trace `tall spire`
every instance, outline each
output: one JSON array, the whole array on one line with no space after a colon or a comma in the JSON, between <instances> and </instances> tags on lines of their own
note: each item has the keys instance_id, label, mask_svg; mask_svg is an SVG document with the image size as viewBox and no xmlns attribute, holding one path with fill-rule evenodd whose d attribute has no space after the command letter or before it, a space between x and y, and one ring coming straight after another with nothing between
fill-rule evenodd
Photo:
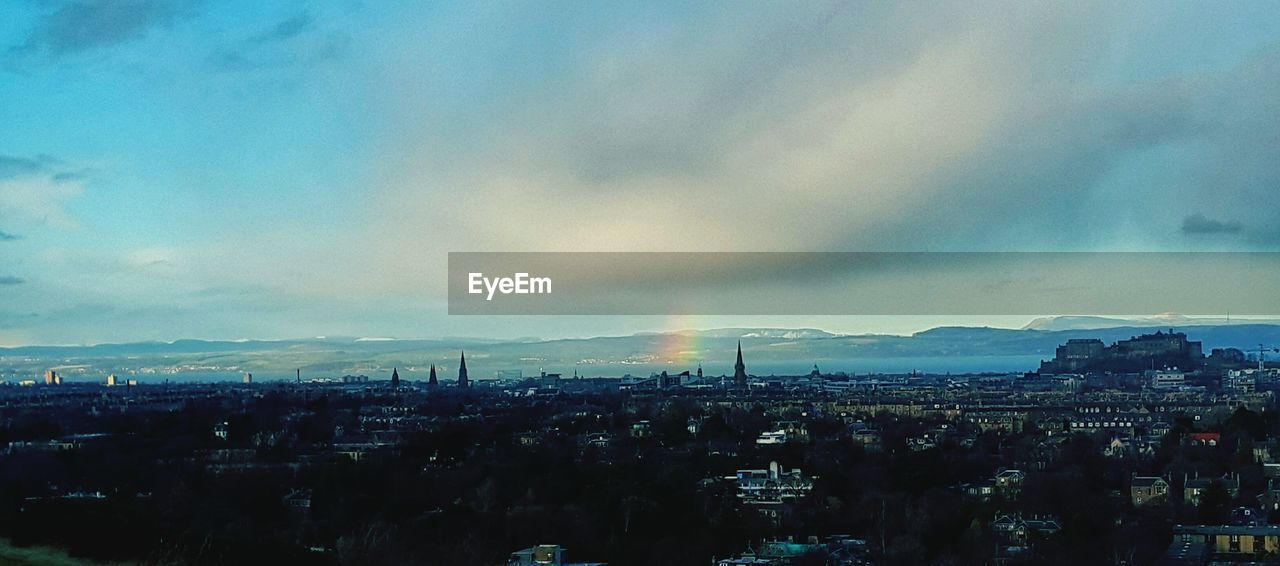
<instances>
[{"instance_id":1,"label":"tall spire","mask_svg":"<svg viewBox=\"0 0 1280 566\"><path fill-rule=\"evenodd\" d=\"M465 351L462 351L460 359L460 364L458 372L458 387L469 387L469 382L468 373L465 360Z\"/></svg>"},{"instance_id":2,"label":"tall spire","mask_svg":"<svg viewBox=\"0 0 1280 566\"><path fill-rule=\"evenodd\" d=\"M434 364L431 364L429 374L428 386L437 386L438 384L436 369Z\"/></svg>"},{"instance_id":3,"label":"tall spire","mask_svg":"<svg viewBox=\"0 0 1280 566\"><path fill-rule=\"evenodd\" d=\"M737 387L743 388L747 387L748 377L745 370L745 365L743 361L741 346L741 342L739 339L737 347L737 352L736 361L734 367L734 385Z\"/></svg>"},{"instance_id":4,"label":"tall spire","mask_svg":"<svg viewBox=\"0 0 1280 566\"><path fill-rule=\"evenodd\" d=\"M398 368L393 368L393 372L391 376L391 387L395 388L400 386L400 377L398 373Z\"/></svg>"}]
</instances>

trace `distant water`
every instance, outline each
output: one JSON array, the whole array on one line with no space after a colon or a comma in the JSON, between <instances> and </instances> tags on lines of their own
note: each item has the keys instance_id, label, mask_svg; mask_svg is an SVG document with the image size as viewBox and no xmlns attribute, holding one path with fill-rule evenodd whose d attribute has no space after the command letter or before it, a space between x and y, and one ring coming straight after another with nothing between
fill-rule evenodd
<instances>
[{"instance_id":1,"label":"distant water","mask_svg":"<svg viewBox=\"0 0 1280 566\"><path fill-rule=\"evenodd\" d=\"M843 372L860 375L871 373L900 374L915 371L932 374L956 374L990 372L1024 372L1036 369L1042 357L1038 355L1012 355L1008 356L949 356L856 358L817 360L817 365L823 373ZM685 370L696 372L697 364L602 364L580 365L576 368L583 377L620 377L624 375L644 376L663 371L678 373ZM167 380L173 383L214 382L242 382L243 372L184 372L172 374L155 374L119 375L120 379L136 379L141 383L156 384ZM747 359L748 372L755 376L785 375L804 375L812 371L815 362L802 360L752 362ZM471 362L470 373L473 379L491 379L500 370L521 369L524 376L537 376L540 369L561 373L566 377L572 376L575 367L515 367L487 368L483 364ZM294 372L268 372L253 372L254 383L294 381ZM708 363L703 366L706 375L733 374L731 365L724 363ZM427 380L427 372L399 368L401 378L408 381ZM303 370L303 380L318 378L339 379L343 375ZM391 372L387 371L364 371L372 380L387 380ZM437 374L441 380L453 380L456 374L451 370ZM87 381L94 378L77 376L73 381Z\"/></svg>"}]
</instances>

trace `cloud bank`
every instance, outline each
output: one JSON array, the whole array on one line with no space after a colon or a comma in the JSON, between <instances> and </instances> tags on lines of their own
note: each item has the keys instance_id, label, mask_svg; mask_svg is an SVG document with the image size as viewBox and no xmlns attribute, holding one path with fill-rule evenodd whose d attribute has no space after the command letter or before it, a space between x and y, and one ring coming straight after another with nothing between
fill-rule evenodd
<instances>
[{"instance_id":1,"label":"cloud bank","mask_svg":"<svg viewBox=\"0 0 1280 566\"><path fill-rule=\"evenodd\" d=\"M12 323L48 340L77 340L74 328L149 338L466 333L464 323L442 316L448 251L1090 251L1275 250L1280 237L1280 212L1272 205L1280 171L1280 28L1268 4L1170 5L1163 3L751 4L734 7L586 4L564 9L538 5L399 4L360 9L344 2L296 7L148 0L42 2L32 23L8 40L20 53L68 61L10 75L22 105L5 117L41 116L1 148L0 175L0 227L24 238L3 248L24 263L4 270L29 281L6 289L39 315ZM546 335L601 320L495 320L484 329ZM45 152L108 164L109 184L51 158L31 157ZM71 57L102 51L114 58Z\"/></svg>"},{"instance_id":2,"label":"cloud bank","mask_svg":"<svg viewBox=\"0 0 1280 566\"><path fill-rule=\"evenodd\" d=\"M122 44L143 38L153 29L170 25L178 19L192 15L199 2L195 0L72 0L62 2L52 11L42 17L24 43L17 47L17 51L40 52L55 57L75 54Z\"/></svg>"},{"instance_id":3,"label":"cloud bank","mask_svg":"<svg viewBox=\"0 0 1280 566\"><path fill-rule=\"evenodd\" d=\"M1280 86L1280 50L1258 52L1225 66L1115 81L1106 75L1118 65L1132 65L1124 46L1144 13L1131 7L1081 3L1068 5L935 6L924 13L912 6L876 7L817 5L674 17L652 12L604 22L600 34L587 34L569 48L574 54L538 87L498 97L484 118L442 110L438 100L414 92L435 92L432 58L397 60L385 88L396 93L395 112L415 118L389 160L400 167L384 194L388 212L404 230L388 233L388 240L412 239L424 225L442 228L442 236L425 242L429 254L453 250L728 250L1183 249L1197 245L1182 220L1209 206L1247 226L1279 221L1276 210L1255 204L1280 181L1280 144L1273 143L1280 117L1272 93ZM637 19L646 23L644 34L627 28ZM464 37L450 48L473 47ZM480 21L475 28L504 23Z\"/></svg>"}]
</instances>

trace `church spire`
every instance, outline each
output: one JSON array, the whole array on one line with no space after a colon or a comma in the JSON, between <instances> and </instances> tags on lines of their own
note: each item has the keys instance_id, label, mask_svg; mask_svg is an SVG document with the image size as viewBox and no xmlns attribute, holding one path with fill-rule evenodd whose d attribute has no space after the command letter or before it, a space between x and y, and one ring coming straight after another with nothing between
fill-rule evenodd
<instances>
[{"instance_id":1,"label":"church spire","mask_svg":"<svg viewBox=\"0 0 1280 566\"><path fill-rule=\"evenodd\" d=\"M458 386L464 388L469 386L468 370L467 370L465 358L465 351L462 351L460 359L460 364L458 372Z\"/></svg>"},{"instance_id":2,"label":"church spire","mask_svg":"<svg viewBox=\"0 0 1280 566\"><path fill-rule=\"evenodd\" d=\"M393 372L391 375L391 387L395 388L400 386L400 377L398 373L398 368L393 368Z\"/></svg>"},{"instance_id":3,"label":"church spire","mask_svg":"<svg viewBox=\"0 0 1280 566\"><path fill-rule=\"evenodd\" d=\"M436 369L434 364L431 364L429 374L428 386L437 386L438 384Z\"/></svg>"},{"instance_id":4,"label":"church spire","mask_svg":"<svg viewBox=\"0 0 1280 566\"><path fill-rule=\"evenodd\" d=\"M734 386L741 388L745 388L747 385L748 377L745 370L745 365L743 361L741 346L741 341L738 340L736 360L734 367Z\"/></svg>"}]
</instances>

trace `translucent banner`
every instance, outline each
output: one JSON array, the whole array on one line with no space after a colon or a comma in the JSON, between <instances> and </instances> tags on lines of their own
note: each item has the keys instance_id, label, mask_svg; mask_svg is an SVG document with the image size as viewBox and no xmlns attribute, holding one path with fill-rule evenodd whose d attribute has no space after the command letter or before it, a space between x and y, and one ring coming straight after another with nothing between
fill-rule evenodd
<instances>
[{"instance_id":1,"label":"translucent banner","mask_svg":"<svg viewBox=\"0 0 1280 566\"><path fill-rule=\"evenodd\" d=\"M656 315L679 314L728 315L798 315L811 314L930 315L1153 314L1157 313L1280 315L1280 252L755 252L733 253L455 252L449 254L448 287L450 315Z\"/></svg>"}]
</instances>

